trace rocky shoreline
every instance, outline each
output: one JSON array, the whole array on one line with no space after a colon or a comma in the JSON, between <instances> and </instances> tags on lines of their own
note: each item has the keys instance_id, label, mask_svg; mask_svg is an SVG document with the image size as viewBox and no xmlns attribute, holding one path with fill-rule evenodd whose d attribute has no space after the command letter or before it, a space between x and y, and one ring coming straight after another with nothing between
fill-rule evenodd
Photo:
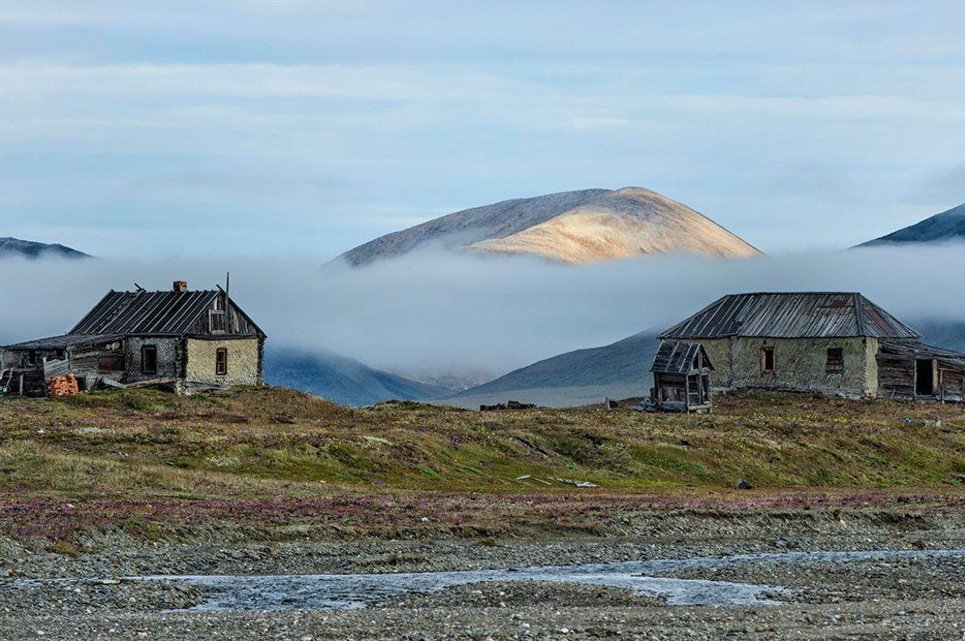
<instances>
[{"instance_id":1,"label":"rocky shoreline","mask_svg":"<svg viewBox=\"0 0 965 641\"><path fill-rule=\"evenodd\" d=\"M601 528L602 534L560 533L533 528L498 538L483 534L455 536L445 527L385 533L302 525L272 530L254 530L224 523L179 527L139 537L120 529L86 531L74 539L67 554L43 539L0 538L0 578L100 578L138 575L233 574L304 574L451 571L514 567L795 551L926 549L953 549L965 547L965 510L957 508L896 508L720 510L689 509L649 510L623 514Z\"/></svg>"},{"instance_id":2,"label":"rocky shoreline","mask_svg":"<svg viewBox=\"0 0 965 641\"><path fill-rule=\"evenodd\" d=\"M958 510L894 509L768 510L751 513L699 510L658 511L628 515L615 536L550 536L537 532L525 537L453 537L446 533L409 539L335 535L330 529L306 529L273 539L224 525L209 524L147 540L119 531L92 531L79 538L69 554L52 551L40 541L0 538L0 639L235 638L294 639L593 639L616 638L679 639L965 639L965 562L960 558L932 557L845 562L751 563L715 568L676 568L662 573L665 577L781 586L784 605L718 607L667 605L664 599L611 587L538 581L475 583L426 594L413 593L384 599L358 610L207 611L191 609L206 602L203 588L174 580L126 581L123 576L169 574L282 574L424 572L490 569L798 551L865 550L965 550L965 514Z\"/></svg>"}]
</instances>

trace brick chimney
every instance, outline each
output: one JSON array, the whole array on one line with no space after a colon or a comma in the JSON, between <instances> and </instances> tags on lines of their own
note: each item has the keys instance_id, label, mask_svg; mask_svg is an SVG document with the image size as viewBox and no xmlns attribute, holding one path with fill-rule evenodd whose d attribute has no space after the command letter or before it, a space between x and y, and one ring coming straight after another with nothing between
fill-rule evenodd
<instances>
[{"instance_id":1,"label":"brick chimney","mask_svg":"<svg viewBox=\"0 0 965 641\"><path fill-rule=\"evenodd\" d=\"M182 280L177 280L173 282L173 292L186 292L188 288L187 287L187 282Z\"/></svg>"}]
</instances>

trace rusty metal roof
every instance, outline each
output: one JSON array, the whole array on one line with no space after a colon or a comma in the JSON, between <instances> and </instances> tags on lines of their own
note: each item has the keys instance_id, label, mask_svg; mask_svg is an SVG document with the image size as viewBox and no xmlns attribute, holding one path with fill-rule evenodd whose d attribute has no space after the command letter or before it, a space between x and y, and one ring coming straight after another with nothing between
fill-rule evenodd
<instances>
[{"instance_id":1,"label":"rusty metal roof","mask_svg":"<svg viewBox=\"0 0 965 641\"><path fill-rule=\"evenodd\" d=\"M714 370L713 366L701 344L690 342L667 340L662 340L651 367L651 372L666 374L679 374L686 375L698 369L697 364L698 354L702 357L703 368Z\"/></svg>"},{"instance_id":2,"label":"rusty metal roof","mask_svg":"<svg viewBox=\"0 0 965 641\"><path fill-rule=\"evenodd\" d=\"M220 293L216 290L191 291L127 292L111 291L68 333L73 334L126 334L175 336L185 334L193 323L199 319Z\"/></svg>"},{"instance_id":3,"label":"rusty metal roof","mask_svg":"<svg viewBox=\"0 0 965 641\"><path fill-rule=\"evenodd\" d=\"M727 295L685 320L662 333L659 338L720 338L738 336L785 338L828 337L867 337L901 339L919 339L920 335L859 293L849 292L784 292L780 293L752 293Z\"/></svg>"}]
</instances>

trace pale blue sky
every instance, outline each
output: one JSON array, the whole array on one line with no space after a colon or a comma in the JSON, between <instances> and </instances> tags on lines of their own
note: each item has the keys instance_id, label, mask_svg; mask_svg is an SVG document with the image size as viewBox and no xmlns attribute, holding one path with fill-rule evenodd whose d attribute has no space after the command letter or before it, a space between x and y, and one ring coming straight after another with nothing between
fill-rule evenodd
<instances>
[{"instance_id":1,"label":"pale blue sky","mask_svg":"<svg viewBox=\"0 0 965 641\"><path fill-rule=\"evenodd\" d=\"M902 227L965 200L965 1L939 2L195 2L0 2L0 234L68 244L102 256L294 255L325 259L368 239L458 209L516 197L592 187L647 186L696 208L768 252L844 247Z\"/></svg>"}]
</instances>

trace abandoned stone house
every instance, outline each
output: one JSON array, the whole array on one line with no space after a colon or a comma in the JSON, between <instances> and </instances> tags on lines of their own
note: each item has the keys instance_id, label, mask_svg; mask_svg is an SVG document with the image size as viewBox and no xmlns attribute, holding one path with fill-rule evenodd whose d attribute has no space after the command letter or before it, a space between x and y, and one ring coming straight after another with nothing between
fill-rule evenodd
<instances>
[{"instance_id":1,"label":"abandoned stone house","mask_svg":"<svg viewBox=\"0 0 965 641\"><path fill-rule=\"evenodd\" d=\"M668 341L700 343L713 368L709 373L710 388L715 391L745 388L755 388L809 391L855 397L911 398L961 402L965 394L965 355L923 344L919 334L859 293L821 292L755 293L727 295L662 333L659 338Z\"/></svg>"},{"instance_id":2,"label":"abandoned stone house","mask_svg":"<svg viewBox=\"0 0 965 641\"><path fill-rule=\"evenodd\" d=\"M264 333L222 288L190 292L185 281L175 281L171 291L160 291L108 292L67 334L3 346L0 383L8 392L37 395L44 395L46 382L52 377L71 373L76 376L82 389L89 389L100 383L115 386L138 384L167 384L180 393L196 388L262 383L263 377Z\"/></svg>"}]
</instances>

